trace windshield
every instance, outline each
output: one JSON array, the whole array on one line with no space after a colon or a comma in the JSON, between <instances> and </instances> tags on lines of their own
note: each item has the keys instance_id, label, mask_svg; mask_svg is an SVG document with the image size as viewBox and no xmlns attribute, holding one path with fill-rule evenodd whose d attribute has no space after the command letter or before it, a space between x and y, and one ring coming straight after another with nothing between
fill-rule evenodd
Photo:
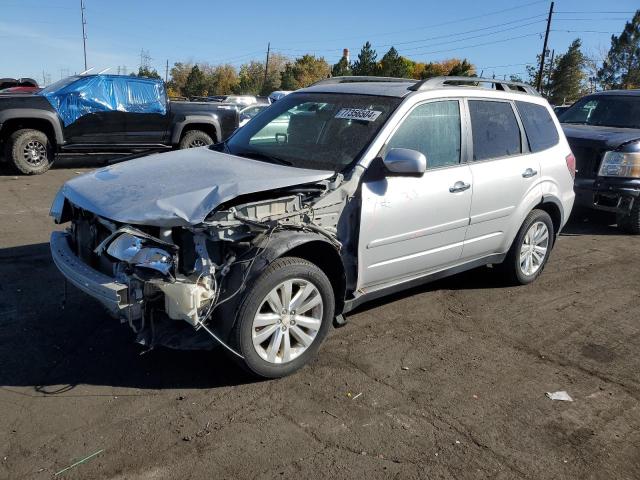
<instances>
[{"instance_id":1,"label":"windshield","mask_svg":"<svg viewBox=\"0 0 640 480\"><path fill-rule=\"evenodd\" d=\"M599 95L601 96L589 97L580 100L559 116L560 122L565 123L624 128L640 128L640 96L623 95L619 96L609 95Z\"/></svg>"},{"instance_id":2,"label":"windshield","mask_svg":"<svg viewBox=\"0 0 640 480\"><path fill-rule=\"evenodd\" d=\"M236 132L225 144L227 151L232 154L304 168L339 171L343 170L357 160L401 101L400 98L360 95L309 93L298 93L285 96L270 107L264 110L245 126Z\"/></svg>"},{"instance_id":3,"label":"windshield","mask_svg":"<svg viewBox=\"0 0 640 480\"><path fill-rule=\"evenodd\" d=\"M39 93L40 95L44 95L48 93L57 91L57 90L66 86L78 80L79 76L70 76L53 83L46 87L42 89Z\"/></svg>"}]
</instances>

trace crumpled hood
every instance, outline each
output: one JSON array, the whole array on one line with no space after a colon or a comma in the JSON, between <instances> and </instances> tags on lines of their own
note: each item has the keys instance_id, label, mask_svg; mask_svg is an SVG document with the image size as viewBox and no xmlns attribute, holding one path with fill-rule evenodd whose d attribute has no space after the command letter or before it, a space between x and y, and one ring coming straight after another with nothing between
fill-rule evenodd
<instances>
[{"instance_id":1,"label":"crumpled hood","mask_svg":"<svg viewBox=\"0 0 640 480\"><path fill-rule=\"evenodd\" d=\"M152 155L99 169L66 182L62 188L63 195L73 204L108 219L123 223L168 227L200 224L209 213L219 205L241 195L315 182L330 178L335 172L303 169L253 160L214 151L205 147Z\"/></svg>"}]
</instances>

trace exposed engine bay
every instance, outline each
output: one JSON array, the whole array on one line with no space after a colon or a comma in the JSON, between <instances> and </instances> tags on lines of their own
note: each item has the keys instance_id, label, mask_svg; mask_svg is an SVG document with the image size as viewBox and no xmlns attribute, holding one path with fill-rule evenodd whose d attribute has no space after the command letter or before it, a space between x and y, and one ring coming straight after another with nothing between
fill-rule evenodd
<instances>
[{"instance_id":1,"label":"exposed engine bay","mask_svg":"<svg viewBox=\"0 0 640 480\"><path fill-rule=\"evenodd\" d=\"M183 349L209 348L219 343L230 349L215 333L215 317L234 315L235 301L239 300L257 261L278 237L289 232L299 232L321 239L341 255L343 248L339 231L340 218L350 199L342 175L333 179L259 194L244 195L218 207L199 225L164 227L124 224L107 219L67 202L65 214L72 223L68 230L70 247L83 263L128 287L127 307L113 313L136 332L138 342L150 348L157 345Z\"/></svg>"}]
</instances>

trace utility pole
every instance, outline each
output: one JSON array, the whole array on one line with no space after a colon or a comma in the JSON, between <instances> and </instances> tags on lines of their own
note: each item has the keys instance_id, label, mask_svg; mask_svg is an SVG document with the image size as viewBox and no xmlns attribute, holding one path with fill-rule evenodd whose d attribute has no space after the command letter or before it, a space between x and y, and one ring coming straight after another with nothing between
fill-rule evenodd
<instances>
[{"instance_id":1,"label":"utility pole","mask_svg":"<svg viewBox=\"0 0 640 480\"><path fill-rule=\"evenodd\" d=\"M87 68L87 63L86 44L86 40L87 38L85 30L86 22L84 13L85 11L84 0L80 0L81 15L82 23L83 48L84 56L84 69L86 72Z\"/></svg>"},{"instance_id":2,"label":"utility pole","mask_svg":"<svg viewBox=\"0 0 640 480\"><path fill-rule=\"evenodd\" d=\"M44 70L42 71L43 79L43 86L46 86L46 75Z\"/></svg>"},{"instance_id":3,"label":"utility pole","mask_svg":"<svg viewBox=\"0 0 640 480\"><path fill-rule=\"evenodd\" d=\"M266 55L265 70L263 85L264 88L265 83L266 85L268 74L268 67L270 52L270 42L268 42L268 46Z\"/></svg>"},{"instance_id":4,"label":"utility pole","mask_svg":"<svg viewBox=\"0 0 640 480\"><path fill-rule=\"evenodd\" d=\"M169 65L168 59L166 60L165 75L165 85L168 81L168 77Z\"/></svg>"},{"instance_id":5,"label":"utility pole","mask_svg":"<svg viewBox=\"0 0 640 480\"><path fill-rule=\"evenodd\" d=\"M554 63L555 49L552 49L550 60L549 70L547 78L547 97L550 93L551 77Z\"/></svg>"},{"instance_id":6,"label":"utility pole","mask_svg":"<svg viewBox=\"0 0 640 480\"><path fill-rule=\"evenodd\" d=\"M540 62L539 72L537 78L537 90L540 91L542 86L543 75L543 71L547 49L548 40L550 29L554 6L554 2L552 0L550 7L547 22L546 32L545 34L543 47Z\"/></svg>"}]
</instances>

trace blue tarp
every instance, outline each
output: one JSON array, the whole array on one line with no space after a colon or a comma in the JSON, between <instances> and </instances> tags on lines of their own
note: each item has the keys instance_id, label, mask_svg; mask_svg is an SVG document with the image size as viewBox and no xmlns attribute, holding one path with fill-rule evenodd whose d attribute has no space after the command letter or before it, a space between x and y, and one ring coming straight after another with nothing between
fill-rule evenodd
<instances>
[{"instance_id":1,"label":"blue tarp","mask_svg":"<svg viewBox=\"0 0 640 480\"><path fill-rule=\"evenodd\" d=\"M163 81L126 76L108 75L94 75L76 78L78 79L70 82L61 82L60 88L48 88L40 92L51 104L63 121L64 125L68 126L84 115L97 112L112 111L166 114L166 97Z\"/></svg>"}]
</instances>

